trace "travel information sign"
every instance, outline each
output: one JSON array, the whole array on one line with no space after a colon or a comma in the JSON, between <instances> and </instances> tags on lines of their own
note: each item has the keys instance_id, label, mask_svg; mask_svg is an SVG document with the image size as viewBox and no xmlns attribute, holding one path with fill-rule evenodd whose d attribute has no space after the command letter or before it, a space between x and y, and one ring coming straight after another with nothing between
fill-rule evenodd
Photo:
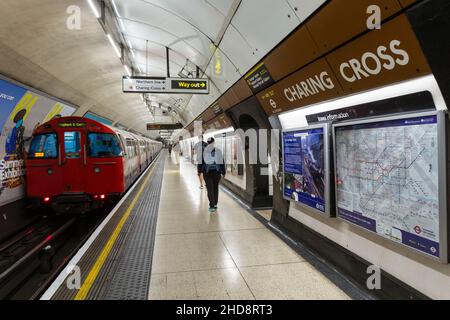
<instances>
[{"instance_id":1,"label":"travel information sign","mask_svg":"<svg viewBox=\"0 0 450 320\"><path fill-rule=\"evenodd\" d=\"M445 148L445 139L440 132L441 125L439 120L442 115L430 114L405 117L395 117L338 125L334 126L337 212L338 217L387 238L434 257L446 260L446 227Z\"/></svg>"},{"instance_id":2,"label":"travel information sign","mask_svg":"<svg viewBox=\"0 0 450 320\"><path fill-rule=\"evenodd\" d=\"M324 125L320 125L302 129L292 130L283 132L283 156L284 162L283 166L284 174L284 197L288 200L293 201L313 209L321 213L330 215L329 192L329 174L328 136L328 126Z\"/></svg>"},{"instance_id":3,"label":"travel information sign","mask_svg":"<svg viewBox=\"0 0 450 320\"><path fill-rule=\"evenodd\" d=\"M140 93L185 94L209 94L209 79L174 78L154 77L125 77L123 79L123 92L128 93Z\"/></svg>"}]
</instances>

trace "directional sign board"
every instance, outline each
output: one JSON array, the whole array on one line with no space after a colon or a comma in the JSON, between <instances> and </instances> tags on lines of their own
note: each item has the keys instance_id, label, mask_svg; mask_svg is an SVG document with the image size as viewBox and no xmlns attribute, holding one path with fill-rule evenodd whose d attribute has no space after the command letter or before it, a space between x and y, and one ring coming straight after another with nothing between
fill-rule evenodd
<instances>
[{"instance_id":1,"label":"directional sign board","mask_svg":"<svg viewBox=\"0 0 450 320\"><path fill-rule=\"evenodd\" d=\"M128 93L148 93L193 94L209 94L209 79L196 79L172 78L150 77L123 77L123 92Z\"/></svg>"},{"instance_id":2,"label":"directional sign board","mask_svg":"<svg viewBox=\"0 0 450 320\"><path fill-rule=\"evenodd\" d=\"M176 130L184 128L182 127L184 126L180 123L174 124L162 124L150 123L152 124L147 124L147 130Z\"/></svg>"}]
</instances>

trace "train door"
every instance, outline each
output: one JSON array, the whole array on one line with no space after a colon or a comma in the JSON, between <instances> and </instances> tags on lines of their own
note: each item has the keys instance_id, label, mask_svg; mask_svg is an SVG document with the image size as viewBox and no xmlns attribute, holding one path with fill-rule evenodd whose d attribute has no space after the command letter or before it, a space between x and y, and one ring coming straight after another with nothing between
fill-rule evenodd
<instances>
[{"instance_id":1,"label":"train door","mask_svg":"<svg viewBox=\"0 0 450 320\"><path fill-rule=\"evenodd\" d=\"M118 134L119 140L121 147L123 151L123 160L124 158L123 165L123 169L125 182L125 186L129 185L128 184L129 171L127 163L128 163L128 158L127 149L124 137L119 133Z\"/></svg>"},{"instance_id":2,"label":"train door","mask_svg":"<svg viewBox=\"0 0 450 320\"><path fill-rule=\"evenodd\" d=\"M136 146L138 155L139 169L139 175L143 170L142 153L141 144L140 140L136 140Z\"/></svg>"},{"instance_id":3,"label":"train door","mask_svg":"<svg viewBox=\"0 0 450 320\"><path fill-rule=\"evenodd\" d=\"M62 132L62 136L60 141L62 141L61 152L62 176L64 192L69 193L73 193L84 192L85 188L85 182L86 178L84 174L86 162L86 150L82 147L86 145L86 135L84 131L78 130L74 130L72 131L68 131Z\"/></svg>"}]
</instances>

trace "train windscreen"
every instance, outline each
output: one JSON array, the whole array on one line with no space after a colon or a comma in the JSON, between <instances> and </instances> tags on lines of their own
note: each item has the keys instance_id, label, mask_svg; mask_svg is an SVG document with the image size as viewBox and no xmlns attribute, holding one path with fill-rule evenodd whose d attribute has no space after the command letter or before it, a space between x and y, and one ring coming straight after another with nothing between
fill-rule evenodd
<instances>
[{"instance_id":1,"label":"train windscreen","mask_svg":"<svg viewBox=\"0 0 450 320\"><path fill-rule=\"evenodd\" d=\"M118 157L122 156L123 152L118 139L115 135L111 134L99 133L88 133L89 149L89 157Z\"/></svg>"},{"instance_id":2,"label":"train windscreen","mask_svg":"<svg viewBox=\"0 0 450 320\"><path fill-rule=\"evenodd\" d=\"M80 158L81 154L81 145L80 141L81 133L79 132L64 132L64 139L65 157L71 159L75 159Z\"/></svg>"},{"instance_id":3,"label":"train windscreen","mask_svg":"<svg viewBox=\"0 0 450 320\"><path fill-rule=\"evenodd\" d=\"M29 153L29 157L34 158L55 158L58 156L57 145L57 135L54 133L50 133L46 134L42 134L34 136L30 146Z\"/></svg>"}]
</instances>

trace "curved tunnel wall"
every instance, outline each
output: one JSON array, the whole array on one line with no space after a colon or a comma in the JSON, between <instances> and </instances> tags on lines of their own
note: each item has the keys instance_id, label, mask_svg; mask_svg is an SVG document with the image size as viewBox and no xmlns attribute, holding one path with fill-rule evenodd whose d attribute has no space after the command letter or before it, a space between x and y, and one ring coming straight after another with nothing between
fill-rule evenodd
<instances>
[{"instance_id":1,"label":"curved tunnel wall","mask_svg":"<svg viewBox=\"0 0 450 320\"><path fill-rule=\"evenodd\" d=\"M0 233L0 240L4 239L22 227L24 223L33 217L27 215L24 209L25 185L25 173L24 158L28 149L32 134L35 127L51 119L55 116L70 116L76 111L76 107L68 103L31 88L0 75L0 104L1 108L0 117Z\"/></svg>"},{"instance_id":2,"label":"curved tunnel wall","mask_svg":"<svg viewBox=\"0 0 450 320\"><path fill-rule=\"evenodd\" d=\"M257 163L256 164L247 165L245 166L246 174L246 190L235 189L237 188L231 184L225 183L227 187L239 195L254 208L272 207L272 197L269 191L269 176L261 173L262 172L266 172L268 165ZM270 130L270 124L266 116L260 107L259 103L255 97L251 97L229 111L228 114L236 128L241 128L244 132L248 130L254 130L258 133L260 129ZM245 138L245 163L249 164L249 138ZM259 144L259 134L257 140Z\"/></svg>"},{"instance_id":3,"label":"curved tunnel wall","mask_svg":"<svg viewBox=\"0 0 450 320\"><path fill-rule=\"evenodd\" d=\"M361 266L374 264L380 267L391 279L384 278L384 283L388 288L382 288L385 292L380 295L398 294L403 298L408 298L408 293L400 293L399 287L388 287L392 282L391 275L404 283L399 286L411 292L417 291L431 298L438 299L450 299L450 266L433 260L404 247L336 219L325 219L305 210L294 204L290 205L288 216L278 213L274 210L274 223L298 236L321 254L325 255L333 263L340 264L343 270L351 274L362 283L367 279L366 270ZM435 30L448 30L450 18L449 4L442 1L425 1L411 8L408 15L418 37L424 52L440 87L442 93L448 104L448 76L450 69L448 62L444 57L448 56L449 50L448 41L438 42L435 38ZM344 266L344 264L353 258L341 259L342 255L354 256L354 261L359 260L362 265L355 264ZM322 244L314 245L315 235L326 239ZM411 293L411 297L421 297ZM333 248L339 251L333 253ZM388 293L389 289L393 290Z\"/></svg>"},{"instance_id":4,"label":"curved tunnel wall","mask_svg":"<svg viewBox=\"0 0 450 320\"><path fill-rule=\"evenodd\" d=\"M448 30L450 18L448 2L439 0L427 1L400 1L401 8L393 9L383 25L388 27L379 31L367 32L346 42L335 33L327 36L338 36L338 43L328 37L321 48L319 43L317 52L313 52L305 59L301 54L297 60L292 60L296 55L291 51L297 49L295 37L300 34L304 37L309 35L301 27L265 59L268 69L275 81L270 87L253 93L258 99L273 128L281 128L278 116L287 111L310 106L323 101L345 98L359 92L370 95L373 89L384 89L393 84L404 81L403 90L411 83L411 88L404 90L406 95L413 86L419 91L428 90L432 93L437 108L444 111L449 102L448 88L450 69L447 58L450 53L447 41L436 41L435 32L445 39L444 30ZM450 266L433 260L395 243L335 219L322 218L284 200L282 195L279 171L274 178L275 190L272 223L302 242L364 286L368 276L366 272L367 266L374 264L382 268L383 274L383 289L374 293L381 297L390 298L450 298ZM373 42L371 46L376 49L375 43L401 36L401 43L407 46L406 50L410 53L410 69L394 74L381 74L378 79L372 79L355 84L345 84L345 78L339 78L339 72L332 66L337 56L345 57L345 48L338 48L342 54L332 54L331 46L324 50L324 46L333 42L335 46L343 45L352 48L352 43L360 47L364 47L364 38ZM318 69L312 63L301 69L304 62L319 57L321 52L325 52L325 60L320 62L320 58L314 61L322 64L322 68L327 68L331 81L338 84L334 93L302 99L283 100L282 94L278 94L291 83L315 75ZM417 88L414 81L431 74L433 79L427 82L429 87ZM287 61L291 62L288 66L284 65L282 73L276 73L271 65L275 61ZM327 5L316 16L332 18L332 5ZM217 103L226 106L232 93L228 93ZM233 114L241 112L239 105L226 112L235 119ZM316 22L313 16L306 26L310 32ZM337 8L342 1L333 1L332 4ZM381 1L389 5L396 6L393 1ZM360 49L348 50L350 54L358 53ZM402 95L402 89L391 96ZM283 54L286 59L290 55L292 59L280 60ZM294 71L296 67L298 71L298 76ZM305 119L299 121L307 124ZM234 123L239 127L239 121Z\"/></svg>"}]
</instances>

